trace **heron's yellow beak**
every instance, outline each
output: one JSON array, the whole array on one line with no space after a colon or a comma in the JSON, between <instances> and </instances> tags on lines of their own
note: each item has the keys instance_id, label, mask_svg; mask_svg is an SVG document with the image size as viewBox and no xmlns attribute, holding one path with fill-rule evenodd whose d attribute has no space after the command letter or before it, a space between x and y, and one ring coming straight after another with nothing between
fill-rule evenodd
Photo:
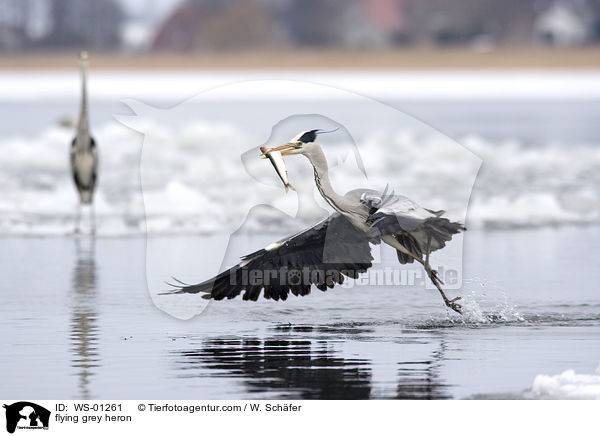
<instances>
[{"instance_id":1,"label":"heron's yellow beak","mask_svg":"<svg viewBox=\"0 0 600 436\"><path fill-rule=\"evenodd\" d=\"M265 151L259 156L264 157L268 154L272 152L277 151L281 152L282 155L288 154L293 151L298 149L300 146L294 143L288 143L269 149Z\"/></svg>"}]
</instances>

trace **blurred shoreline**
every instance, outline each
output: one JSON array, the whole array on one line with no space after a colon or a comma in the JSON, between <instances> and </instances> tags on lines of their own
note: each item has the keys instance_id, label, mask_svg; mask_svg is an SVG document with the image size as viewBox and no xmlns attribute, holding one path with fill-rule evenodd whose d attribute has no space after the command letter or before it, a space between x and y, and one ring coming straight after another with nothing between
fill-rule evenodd
<instances>
[{"instance_id":1,"label":"blurred shoreline","mask_svg":"<svg viewBox=\"0 0 600 436\"><path fill-rule=\"evenodd\" d=\"M526 48L500 48L487 51L461 48L433 49L373 50L360 51L318 50L219 52L167 53L124 54L91 52L94 69L217 69L262 69L267 68L312 69L316 68L363 69L529 69L600 69L600 45L576 48L546 48L542 47ZM0 70L21 69L41 69L72 70L76 64L76 50L71 51L28 53L13 53L0 55Z\"/></svg>"}]
</instances>

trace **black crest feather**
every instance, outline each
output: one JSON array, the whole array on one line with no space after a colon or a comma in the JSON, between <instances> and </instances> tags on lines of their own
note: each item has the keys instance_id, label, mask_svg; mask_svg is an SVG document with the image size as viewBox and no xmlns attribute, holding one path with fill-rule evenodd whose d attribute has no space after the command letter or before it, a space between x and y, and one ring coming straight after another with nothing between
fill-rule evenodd
<instances>
[{"instance_id":1,"label":"black crest feather","mask_svg":"<svg viewBox=\"0 0 600 436\"><path fill-rule=\"evenodd\" d=\"M299 137L298 141L304 143L310 143L315 141L317 136L317 133L319 129L314 129L316 130L311 130L303 133L303 135Z\"/></svg>"}]
</instances>

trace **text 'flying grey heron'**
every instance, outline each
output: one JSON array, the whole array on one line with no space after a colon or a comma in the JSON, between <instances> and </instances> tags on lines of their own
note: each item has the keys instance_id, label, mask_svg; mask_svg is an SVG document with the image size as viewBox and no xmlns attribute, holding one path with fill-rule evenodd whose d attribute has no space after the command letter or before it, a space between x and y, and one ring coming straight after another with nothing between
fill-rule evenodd
<instances>
[{"instance_id":1,"label":"text 'flying grey heron'","mask_svg":"<svg viewBox=\"0 0 600 436\"><path fill-rule=\"evenodd\" d=\"M353 190L344 195L337 194L331 186L325 154L317 141L318 129L303 132L284 145L273 148L265 153L280 152L282 156L300 154L307 157L313 167L316 186L321 195L334 211L329 217L306 230L243 257L240 263L209 280L195 285L180 284L174 293L203 293L203 298L219 300L236 297L244 291L243 299L256 301L263 290L265 299L286 300L290 291L295 296L309 294L312 285L324 291L344 282L344 276L355 278L373 265L370 244L384 243L396 249L399 262L403 264L418 262L422 264L429 277L439 291L446 305L461 314L461 306L456 302L461 298L448 299L441 287L442 282L429 264L430 252L443 248L453 235L465 229L463 225L441 217L445 212L426 209L404 196L382 193L368 189Z\"/></svg>"}]
</instances>

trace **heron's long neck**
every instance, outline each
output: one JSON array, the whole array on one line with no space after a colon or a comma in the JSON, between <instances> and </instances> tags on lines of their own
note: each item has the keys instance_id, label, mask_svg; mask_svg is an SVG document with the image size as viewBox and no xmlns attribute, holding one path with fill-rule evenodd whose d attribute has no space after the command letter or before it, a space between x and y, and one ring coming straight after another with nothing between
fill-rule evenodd
<instances>
[{"instance_id":1,"label":"heron's long neck","mask_svg":"<svg viewBox=\"0 0 600 436\"><path fill-rule=\"evenodd\" d=\"M334 191L329 178L327 161L324 154L321 149L316 149L308 156L313 166L316 185L321 195L330 206L339 213L346 214L349 210L350 205L347 199L339 195Z\"/></svg>"},{"instance_id":2,"label":"heron's long neck","mask_svg":"<svg viewBox=\"0 0 600 436\"><path fill-rule=\"evenodd\" d=\"M81 77L81 82L82 86L81 91L81 101L80 114L78 126L78 135L84 134L88 134L88 119L87 96L87 78L86 67L84 61L81 61L80 65Z\"/></svg>"}]
</instances>

